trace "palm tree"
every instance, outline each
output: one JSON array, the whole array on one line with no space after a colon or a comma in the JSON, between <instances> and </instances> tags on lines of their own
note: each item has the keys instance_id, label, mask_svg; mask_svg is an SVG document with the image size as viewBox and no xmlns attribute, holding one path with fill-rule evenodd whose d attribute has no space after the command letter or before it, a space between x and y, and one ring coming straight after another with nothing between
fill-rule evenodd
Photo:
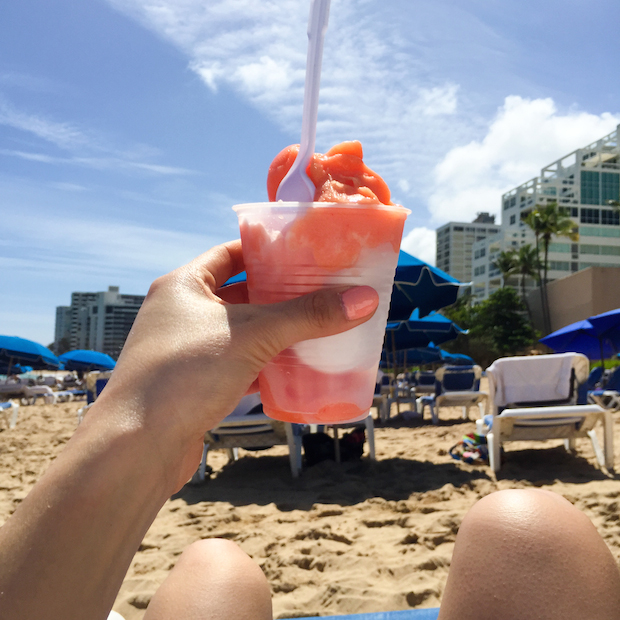
<instances>
[{"instance_id":1,"label":"palm tree","mask_svg":"<svg viewBox=\"0 0 620 620\"><path fill-rule=\"evenodd\" d=\"M535 238L535 251L537 256L540 256L540 241L544 228L543 221L537 204L536 208L529 212L522 215L522 219L527 226L534 232ZM539 285L541 309L543 317L543 323L545 327L550 323L546 301L546 290L543 286L542 281L542 263L539 259L537 265L537 278Z\"/></svg>"},{"instance_id":2,"label":"palm tree","mask_svg":"<svg viewBox=\"0 0 620 620\"><path fill-rule=\"evenodd\" d=\"M491 264L500 271L502 278L502 289L506 284L506 280L515 272L515 250L501 251L493 263Z\"/></svg>"},{"instance_id":3,"label":"palm tree","mask_svg":"<svg viewBox=\"0 0 620 620\"><path fill-rule=\"evenodd\" d=\"M561 211L556 201L542 205L538 205L523 218L525 222L535 233L537 253L543 250L542 275L538 269L540 281L541 298L545 331L549 333L551 329L549 308L547 292L548 258L549 246L552 238L560 236L568 237L571 241L577 241L579 237L574 222Z\"/></svg>"},{"instance_id":4,"label":"palm tree","mask_svg":"<svg viewBox=\"0 0 620 620\"><path fill-rule=\"evenodd\" d=\"M537 249L528 244L523 244L518 251L514 253L514 263L515 265L514 272L520 276L521 297L526 307L531 321L531 311L525 293L525 283L527 278L537 278L540 271L540 258Z\"/></svg>"}]
</instances>

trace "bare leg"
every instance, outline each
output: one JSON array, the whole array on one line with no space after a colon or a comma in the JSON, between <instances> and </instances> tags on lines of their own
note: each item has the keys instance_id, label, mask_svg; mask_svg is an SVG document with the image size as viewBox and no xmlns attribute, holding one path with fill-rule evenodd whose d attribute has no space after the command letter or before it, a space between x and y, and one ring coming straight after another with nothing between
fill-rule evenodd
<instances>
[{"instance_id":1,"label":"bare leg","mask_svg":"<svg viewBox=\"0 0 620 620\"><path fill-rule=\"evenodd\" d=\"M543 618L547 620L618 620L620 616L620 574L611 553L588 518L558 494L540 490L510 490L493 493L479 501L465 517L458 534L449 575L438 620L531 620Z\"/></svg>"},{"instance_id":2,"label":"bare leg","mask_svg":"<svg viewBox=\"0 0 620 620\"><path fill-rule=\"evenodd\" d=\"M224 539L209 539L194 543L184 551L178 562L152 599L143 620L272 620L271 599L269 585L259 566L252 561L236 544Z\"/></svg>"}]
</instances>

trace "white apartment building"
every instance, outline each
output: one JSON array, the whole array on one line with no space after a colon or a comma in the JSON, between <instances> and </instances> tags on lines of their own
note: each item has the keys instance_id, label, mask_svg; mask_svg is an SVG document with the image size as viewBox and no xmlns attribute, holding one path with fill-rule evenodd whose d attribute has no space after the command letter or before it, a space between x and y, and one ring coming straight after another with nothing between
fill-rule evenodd
<instances>
[{"instance_id":1,"label":"white apartment building","mask_svg":"<svg viewBox=\"0 0 620 620\"><path fill-rule=\"evenodd\" d=\"M471 282L473 273L472 258L472 249L474 244L500 232L501 227L495 224L495 217L486 213L479 213L476 219L471 223L455 222L450 222L437 229L436 234L437 241L436 246L436 266L461 282Z\"/></svg>"},{"instance_id":2,"label":"white apartment building","mask_svg":"<svg viewBox=\"0 0 620 620\"><path fill-rule=\"evenodd\" d=\"M61 306L57 308L56 321L56 343L60 342L57 335L67 335L66 323L70 322L69 337L71 349L88 349L106 353L117 359L145 296L120 294L119 287L110 286L106 292L74 292L71 296L71 307Z\"/></svg>"},{"instance_id":3,"label":"white apartment building","mask_svg":"<svg viewBox=\"0 0 620 620\"><path fill-rule=\"evenodd\" d=\"M608 203L620 200L620 124L615 131L595 142L571 153L543 168L540 175L502 195L501 233L475 244L472 249L473 293L477 300L487 299L488 295L501 286L501 275L492 263L500 252L528 243L534 245L534 234L521 219L537 205L555 201L573 221L579 234L578 243L564 237L554 238L549 247L549 265L548 280L554 280L591 266L620 266L620 212ZM511 277L510 286L516 286L517 279ZM534 287L534 281L529 281L528 288Z\"/></svg>"}]
</instances>

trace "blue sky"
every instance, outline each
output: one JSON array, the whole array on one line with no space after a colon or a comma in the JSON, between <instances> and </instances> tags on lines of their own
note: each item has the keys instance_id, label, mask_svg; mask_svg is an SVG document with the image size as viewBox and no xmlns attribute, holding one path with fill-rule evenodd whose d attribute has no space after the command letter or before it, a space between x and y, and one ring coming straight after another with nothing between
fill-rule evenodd
<instances>
[{"instance_id":1,"label":"blue sky","mask_svg":"<svg viewBox=\"0 0 620 620\"><path fill-rule=\"evenodd\" d=\"M53 339L55 306L69 304L71 291L99 291L118 284L124 293L145 294L151 281L215 244L238 236L232 204L266 199L265 180L269 162L284 147L299 140L306 50L308 0L21 0L0 5L0 333L27 337L48 345ZM333 0L325 44L317 142L318 152L346 139L361 139L367 163L388 181L395 200L411 209L402 248L428 261L434 260L434 228L449 220L470 220L481 210L498 214L501 193L535 176L542 166L614 130L620 119L620 85L618 74L620 5L614 0L552 0L511 2L491 0Z\"/></svg>"}]
</instances>

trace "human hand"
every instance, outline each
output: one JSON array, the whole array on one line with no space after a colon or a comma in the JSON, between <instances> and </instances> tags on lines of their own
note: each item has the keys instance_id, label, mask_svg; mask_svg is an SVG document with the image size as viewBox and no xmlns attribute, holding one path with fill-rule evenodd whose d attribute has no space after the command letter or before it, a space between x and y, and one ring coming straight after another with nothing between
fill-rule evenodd
<instances>
[{"instance_id":1,"label":"human hand","mask_svg":"<svg viewBox=\"0 0 620 620\"><path fill-rule=\"evenodd\" d=\"M231 412L244 394L255 390L258 373L267 362L284 349L299 341L336 334L361 324L373 315L378 303L378 294L370 287L342 288L318 291L297 299L270 305L249 305L245 283L219 288L231 277L244 269L240 241L234 241L214 248L188 264L160 278L153 283L131 331L110 382L96 403L104 416L114 417L114 424L137 425L145 430L153 445L153 454L160 457L164 472L174 491L186 482L195 470L200 459L203 435Z\"/></svg>"}]
</instances>

